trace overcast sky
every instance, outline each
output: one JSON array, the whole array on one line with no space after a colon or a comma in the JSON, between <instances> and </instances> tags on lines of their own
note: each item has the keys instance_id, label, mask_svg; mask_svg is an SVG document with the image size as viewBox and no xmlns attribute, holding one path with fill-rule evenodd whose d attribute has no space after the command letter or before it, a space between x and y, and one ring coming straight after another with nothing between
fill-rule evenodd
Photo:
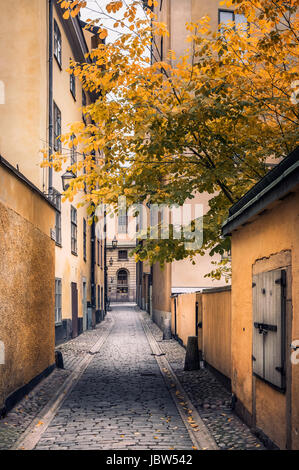
<instances>
[{"instance_id":1,"label":"overcast sky","mask_svg":"<svg viewBox=\"0 0 299 470\"><path fill-rule=\"evenodd\" d=\"M112 0L87 0L87 7L81 10L81 16L82 20L86 21L88 19L94 19L101 18L104 24L108 31L108 36L105 42L112 42L118 37L117 30L113 29L114 21L107 18L102 14L103 11L106 12L105 6ZM111 13L113 17L117 18L122 14L123 10L119 10L121 11L116 14Z\"/></svg>"}]
</instances>

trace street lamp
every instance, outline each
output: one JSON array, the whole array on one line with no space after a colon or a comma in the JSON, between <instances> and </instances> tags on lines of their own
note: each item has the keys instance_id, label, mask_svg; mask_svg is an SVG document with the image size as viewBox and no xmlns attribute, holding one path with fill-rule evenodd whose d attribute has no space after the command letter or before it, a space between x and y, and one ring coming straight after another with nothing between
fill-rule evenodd
<instances>
[{"instance_id":1,"label":"street lamp","mask_svg":"<svg viewBox=\"0 0 299 470\"><path fill-rule=\"evenodd\" d=\"M70 184L69 183L72 179L76 178L75 174L71 171L67 171L61 176L62 180L62 186L64 191L66 191L69 187Z\"/></svg>"},{"instance_id":2,"label":"street lamp","mask_svg":"<svg viewBox=\"0 0 299 470\"><path fill-rule=\"evenodd\" d=\"M116 236L116 234L114 238L112 241L112 248L115 249L117 248L118 240L117 242Z\"/></svg>"}]
</instances>

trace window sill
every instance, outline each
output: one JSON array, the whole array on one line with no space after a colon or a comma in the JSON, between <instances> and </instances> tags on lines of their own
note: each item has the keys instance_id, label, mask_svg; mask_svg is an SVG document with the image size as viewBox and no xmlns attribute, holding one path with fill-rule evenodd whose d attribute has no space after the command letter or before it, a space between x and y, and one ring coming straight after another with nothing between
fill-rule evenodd
<instances>
[{"instance_id":1,"label":"window sill","mask_svg":"<svg viewBox=\"0 0 299 470\"><path fill-rule=\"evenodd\" d=\"M62 244L58 242L55 243L57 247L62 248Z\"/></svg>"},{"instance_id":2,"label":"window sill","mask_svg":"<svg viewBox=\"0 0 299 470\"><path fill-rule=\"evenodd\" d=\"M72 255L77 256L78 258L78 253L73 251L71 251Z\"/></svg>"},{"instance_id":3,"label":"window sill","mask_svg":"<svg viewBox=\"0 0 299 470\"><path fill-rule=\"evenodd\" d=\"M63 326L62 320L61 322L55 322L55 327L62 326Z\"/></svg>"}]
</instances>

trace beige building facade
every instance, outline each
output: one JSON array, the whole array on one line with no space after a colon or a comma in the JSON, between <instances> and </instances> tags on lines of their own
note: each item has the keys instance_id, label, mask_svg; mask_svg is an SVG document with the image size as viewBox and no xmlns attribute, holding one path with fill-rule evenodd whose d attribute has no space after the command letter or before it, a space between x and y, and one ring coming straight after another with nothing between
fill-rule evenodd
<instances>
[{"instance_id":1,"label":"beige building facade","mask_svg":"<svg viewBox=\"0 0 299 470\"><path fill-rule=\"evenodd\" d=\"M57 136L69 131L69 124L82 120L82 107L92 99L82 88L78 79L71 76L66 70L70 64L70 60L81 62L85 61L85 56L95 43L94 34L84 31L79 18L63 19L63 13L57 0L19 0L17 9L12 3L1 0L0 37L1 46L0 77L4 86L5 101L0 108L0 153L9 163L23 174L53 203L56 209L56 218L51 237L55 239L55 307L53 311L53 318L55 322L56 342L61 342L76 336L87 328L92 326L104 316L105 309L104 266L97 263L98 258L104 259L104 237L98 240L95 234L95 227L89 223L86 207L76 207L81 198L79 194L72 203L62 202L63 186L61 177L68 167L84 158L78 149L63 149ZM42 159L41 149L48 149L49 156L53 151L60 150L68 158L61 174L40 166Z\"/></svg>"}]
</instances>

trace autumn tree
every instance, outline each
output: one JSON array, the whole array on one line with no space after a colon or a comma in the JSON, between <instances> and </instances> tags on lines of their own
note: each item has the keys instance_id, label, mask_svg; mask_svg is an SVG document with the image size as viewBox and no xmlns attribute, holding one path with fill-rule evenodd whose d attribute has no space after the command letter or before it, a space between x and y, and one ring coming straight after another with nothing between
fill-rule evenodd
<instances>
[{"instance_id":1,"label":"autumn tree","mask_svg":"<svg viewBox=\"0 0 299 470\"><path fill-rule=\"evenodd\" d=\"M298 63L298 0L228 0L221 3L244 15L248 21L240 25L231 24L221 25L217 31L211 31L207 16L187 25L189 47L183 57L175 57L174 51L168 51L164 61L159 56L156 38L169 35L166 25L158 22L155 13L156 1L111 1L104 10L99 11L99 19L87 21L86 29L97 26L99 38L104 39L108 33L105 20L114 18L113 28L121 30L113 43L101 44L91 51L85 64L73 64L71 71L81 80L84 89L97 95L95 102L85 107L84 112L88 119L87 124L80 122L72 124L69 134L62 136L64 144L78 145L87 158L79 164L79 173L65 193L65 197L71 199L81 190L84 203L97 205L101 201L116 205L119 195L126 195L128 203L148 201L152 203L182 204L196 193L210 193L209 211L204 215L204 241L201 250L185 251L183 240L147 240L134 251L137 259L163 262L192 257L197 253L221 253L229 247L229 240L221 240L221 226L227 214L228 208L267 172L267 158L283 158L297 145L298 105L293 95ZM86 2L76 0L61 2L65 17L77 15ZM54 153L52 163L57 170L61 169L67 157ZM219 276L223 270L221 266L212 275ZM85 195L84 187L89 188Z\"/></svg>"}]
</instances>

